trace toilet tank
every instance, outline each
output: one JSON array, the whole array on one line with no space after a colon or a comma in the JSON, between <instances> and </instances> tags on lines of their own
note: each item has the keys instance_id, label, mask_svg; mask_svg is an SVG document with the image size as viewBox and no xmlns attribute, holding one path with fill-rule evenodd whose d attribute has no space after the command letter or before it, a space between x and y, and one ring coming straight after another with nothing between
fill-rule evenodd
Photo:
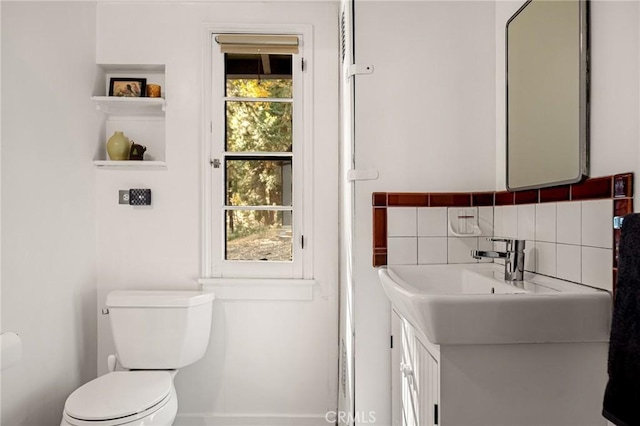
<instances>
[{"instance_id":1,"label":"toilet tank","mask_svg":"<svg viewBox=\"0 0 640 426\"><path fill-rule=\"evenodd\" d=\"M212 309L213 293L205 293L198 291L155 291L132 290L110 292L107 296L106 305L109 309L109 317L119 362L126 369L177 369L193 363L203 357L208 345L212 320Z\"/></svg>"}]
</instances>

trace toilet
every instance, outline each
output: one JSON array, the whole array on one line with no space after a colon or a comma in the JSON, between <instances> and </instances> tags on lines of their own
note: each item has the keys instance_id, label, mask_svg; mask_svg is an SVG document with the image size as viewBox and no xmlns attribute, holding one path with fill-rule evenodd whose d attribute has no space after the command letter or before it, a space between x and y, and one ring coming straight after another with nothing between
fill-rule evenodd
<instances>
[{"instance_id":1,"label":"toilet","mask_svg":"<svg viewBox=\"0 0 640 426\"><path fill-rule=\"evenodd\" d=\"M109 365L110 372L87 383L73 392L66 400L61 426L113 426L117 425L136 426L172 425L178 409L176 392L173 381L178 369L196 362L203 357L208 346L211 326L213 294L196 291L115 291L108 294L106 302L116 350L116 356L110 356Z\"/></svg>"}]
</instances>

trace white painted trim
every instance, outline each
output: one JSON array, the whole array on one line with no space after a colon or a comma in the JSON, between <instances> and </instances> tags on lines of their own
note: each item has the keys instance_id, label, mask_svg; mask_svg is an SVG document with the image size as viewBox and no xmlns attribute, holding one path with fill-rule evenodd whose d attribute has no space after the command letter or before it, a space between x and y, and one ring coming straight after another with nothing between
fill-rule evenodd
<instances>
[{"instance_id":1,"label":"white painted trim","mask_svg":"<svg viewBox=\"0 0 640 426\"><path fill-rule=\"evenodd\" d=\"M313 288L316 284L316 280L292 279L219 278L201 278L196 281L202 286L205 291L214 293L217 300L241 300L245 301L249 300L292 301L308 301L313 300Z\"/></svg>"},{"instance_id":2,"label":"white painted trim","mask_svg":"<svg viewBox=\"0 0 640 426\"><path fill-rule=\"evenodd\" d=\"M251 268L238 268L232 272L240 277L244 273L251 277L260 276L309 279L313 278L313 198L309 198L309 194L313 194L313 134L313 82L312 75L309 71L313 65L313 29L312 25L232 24L205 24L203 28L203 93L202 106L203 116L202 161L201 226L202 231L201 252L201 277L220 277L223 272L214 270L217 264L213 260L214 231L212 224L214 215L213 206L213 175L209 161L215 155L212 151L212 133L209 129L211 118L215 113L211 95L214 85L212 57L212 35L218 33L294 34L301 36L300 54L293 57L305 61L305 69L301 73L303 88L303 117L298 126L302 126L303 144L296 147L296 157L301 159L304 169L304 180L302 188L294 193L301 200L295 204L302 207L302 227L294 226L294 256L301 258L301 262L293 262L290 268L282 268L282 265L273 265L262 262L251 262ZM298 245L303 234L305 238L305 247L302 251ZM294 222L297 215L296 210L300 211L300 207L294 207ZM293 71L298 70L299 63L295 63ZM294 128L294 136L299 131ZM224 268L226 260L220 264Z\"/></svg>"},{"instance_id":3,"label":"white painted trim","mask_svg":"<svg viewBox=\"0 0 640 426\"><path fill-rule=\"evenodd\" d=\"M195 414L179 414L174 422L174 426L325 426L333 424L327 422L324 415L290 416L272 416L265 415L259 416Z\"/></svg>"},{"instance_id":4,"label":"white painted trim","mask_svg":"<svg viewBox=\"0 0 640 426\"><path fill-rule=\"evenodd\" d=\"M167 165L165 161L145 161L129 160L125 161L107 160L94 160L93 165L99 170L121 170L125 169L134 170L167 170Z\"/></svg>"},{"instance_id":5,"label":"white painted trim","mask_svg":"<svg viewBox=\"0 0 640 426\"><path fill-rule=\"evenodd\" d=\"M202 135L200 168L201 166L201 203L200 207L201 217L201 230L200 241L201 247L200 276L209 276L212 269L211 236L211 222L210 224L212 198L211 193L211 178L212 174L210 161L212 157L210 140L211 136L211 131L207 129L211 120L211 96L208 96L212 89L212 67L210 57L211 39L212 29L211 25L205 25L203 29L202 57L203 69L203 87L201 103L202 119L201 125L203 130Z\"/></svg>"}]
</instances>

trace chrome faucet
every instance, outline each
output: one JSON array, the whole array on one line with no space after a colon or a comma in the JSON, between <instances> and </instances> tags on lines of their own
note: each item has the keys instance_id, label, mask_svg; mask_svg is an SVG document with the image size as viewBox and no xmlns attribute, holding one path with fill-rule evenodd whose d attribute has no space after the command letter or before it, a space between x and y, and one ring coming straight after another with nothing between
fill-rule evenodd
<instances>
[{"instance_id":1,"label":"chrome faucet","mask_svg":"<svg viewBox=\"0 0 640 426\"><path fill-rule=\"evenodd\" d=\"M494 242L502 242L506 243L506 249L504 252L498 251L491 251L471 250L471 256L476 259L487 258L498 258L505 259L505 281L522 281L524 273L524 255L525 241L523 240L490 237L486 240Z\"/></svg>"}]
</instances>

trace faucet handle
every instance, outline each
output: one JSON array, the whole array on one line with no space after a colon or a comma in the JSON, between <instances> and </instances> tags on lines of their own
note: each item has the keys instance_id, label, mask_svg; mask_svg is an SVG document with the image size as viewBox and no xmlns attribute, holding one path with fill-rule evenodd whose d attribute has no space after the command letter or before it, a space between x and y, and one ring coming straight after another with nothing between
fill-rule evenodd
<instances>
[{"instance_id":1,"label":"faucet handle","mask_svg":"<svg viewBox=\"0 0 640 426\"><path fill-rule=\"evenodd\" d=\"M488 237L487 240L494 242L502 242L506 243L506 251L513 251L517 252L519 251L523 251L525 247L525 240L500 237Z\"/></svg>"},{"instance_id":2,"label":"faucet handle","mask_svg":"<svg viewBox=\"0 0 640 426\"><path fill-rule=\"evenodd\" d=\"M488 241L497 242L504 242L508 244L512 244L514 241L514 239L499 237L488 237L487 239Z\"/></svg>"},{"instance_id":3,"label":"faucet handle","mask_svg":"<svg viewBox=\"0 0 640 426\"><path fill-rule=\"evenodd\" d=\"M514 240L509 238L499 237L488 237L487 240L493 242L502 242L506 243L506 249L507 251L511 251L511 247L512 247Z\"/></svg>"}]
</instances>

